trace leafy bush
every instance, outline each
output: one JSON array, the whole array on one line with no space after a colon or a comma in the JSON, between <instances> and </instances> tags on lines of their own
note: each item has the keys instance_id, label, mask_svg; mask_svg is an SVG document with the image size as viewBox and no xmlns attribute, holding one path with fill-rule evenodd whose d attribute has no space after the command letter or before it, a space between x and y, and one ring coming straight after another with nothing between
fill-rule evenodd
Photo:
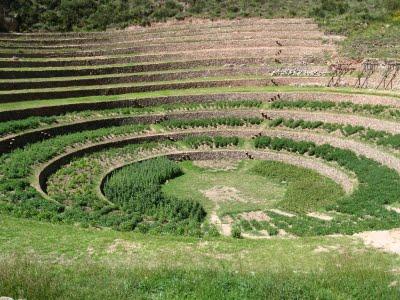
<instances>
[{"instance_id":1,"label":"leafy bush","mask_svg":"<svg viewBox=\"0 0 400 300\"><path fill-rule=\"evenodd\" d=\"M238 239L242 238L242 234L240 225L236 224L234 224L231 229L231 235L233 238L237 238Z\"/></svg>"}]
</instances>

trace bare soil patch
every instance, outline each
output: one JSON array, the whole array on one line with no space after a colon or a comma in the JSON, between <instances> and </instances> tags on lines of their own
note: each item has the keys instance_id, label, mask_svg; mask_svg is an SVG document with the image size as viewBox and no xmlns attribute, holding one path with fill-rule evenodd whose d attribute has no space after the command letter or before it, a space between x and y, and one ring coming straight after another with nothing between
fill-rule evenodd
<instances>
[{"instance_id":1,"label":"bare soil patch","mask_svg":"<svg viewBox=\"0 0 400 300\"><path fill-rule=\"evenodd\" d=\"M110 254L114 253L120 249L124 251L129 253L133 252L133 251L141 248L141 244L134 242L130 242L125 240L119 239L115 239L112 244L110 244L106 251L109 255Z\"/></svg>"},{"instance_id":2,"label":"bare soil patch","mask_svg":"<svg viewBox=\"0 0 400 300\"><path fill-rule=\"evenodd\" d=\"M392 229L394 230L371 231L363 232L353 235L359 238L367 245L390 253L400 254L400 229Z\"/></svg>"},{"instance_id":3,"label":"bare soil patch","mask_svg":"<svg viewBox=\"0 0 400 300\"><path fill-rule=\"evenodd\" d=\"M252 212L247 212L241 213L238 215L239 217L248 221L252 220L261 221L268 221L272 220L270 218L265 212L261 211L250 211Z\"/></svg>"},{"instance_id":4,"label":"bare soil patch","mask_svg":"<svg viewBox=\"0 0 400 300\"><path fill-rule=\"evenodd\" d=\"M240 196L240 191L233 187L220 186L216 186L208 190L200 191L205 196L211 200L216 203L223 202L231 201L248 202Z\"/></svg>"},{"instance_id":5,"label":"bare soil patch","mask_svg":"<svg viewBox=\"0 0 400 300\"><path fill-rule=\"evenodd\" d=\"M329 215L318 212L311 212L307 214L307 216L322 220L326 221L330 221L334 218L330 216Z\"/></svg>"},{"instance_id":6,"label":"bare soil patch","mask_svg":"<svg viewBox=\"0 0 400 300\"><path fill-rule=\"evenodd\" d=\"M295 217L295 214L294 214L280 210L281 209L270 209L271 212L278 214L282 216L289 217Z\"/></svg>"}]
</instances>

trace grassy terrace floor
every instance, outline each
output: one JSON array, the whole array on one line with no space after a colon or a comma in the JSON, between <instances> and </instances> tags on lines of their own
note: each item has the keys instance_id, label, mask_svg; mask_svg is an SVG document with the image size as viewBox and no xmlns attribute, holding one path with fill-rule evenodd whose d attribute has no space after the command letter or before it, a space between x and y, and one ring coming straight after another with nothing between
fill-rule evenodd
<instances>
[{"instance_id":1,"label":"grassy terrace floor","mask_svg":"<svg viewBox=\"0 0 400 300\"><path fill-rule=\"evenodd\" d=\"M266 87L230 87L189 89L175 90L167 90L152 92L138 93L118 95L108 96L96 96L66 99L39 100L35 101L26 101L15 103L5 103L0 106L0 111L4 111L31 108L45 106L51 106L72 104L81 103L91 103L105 101L114 101L128 99L139 99L149 97L154 97L180 95L197 95L204 94L227 93L231 93L235 92L240 93L263 92L307 92L345 93L350 94L360 94L389 96L396 98L400 98L397 92L389 91L364 90L349 88L310 87L299 87L281 86L277 87L271 86Z\"/></svg>"}]
</instances>

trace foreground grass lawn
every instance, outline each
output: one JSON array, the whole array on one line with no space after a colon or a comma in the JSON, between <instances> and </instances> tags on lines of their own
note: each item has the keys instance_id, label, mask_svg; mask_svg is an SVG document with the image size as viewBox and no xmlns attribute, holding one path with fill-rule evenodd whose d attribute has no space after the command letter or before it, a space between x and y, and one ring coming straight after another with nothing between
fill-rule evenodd
<instances>
[{"instance_id":1,"label":"foreground grass lawn","mask_svg":"<svg viewBox=\"0 0 400 300\"><path fill-rule=\"evenodd\" d=\"M397 284L400 262L398 257L368 249L353 237L332 237L256 240L224 238L198 238L144 235L137 233L126 233L96 228L82 228L66 225L56 225L0 215L0 294L16 298L37 299L160 299L171 298L208 299L233 298L249 299L260 298L293 298L346 299L353 298L376 299L398 299L400 292Z\"/></svg>"}]
</instances>

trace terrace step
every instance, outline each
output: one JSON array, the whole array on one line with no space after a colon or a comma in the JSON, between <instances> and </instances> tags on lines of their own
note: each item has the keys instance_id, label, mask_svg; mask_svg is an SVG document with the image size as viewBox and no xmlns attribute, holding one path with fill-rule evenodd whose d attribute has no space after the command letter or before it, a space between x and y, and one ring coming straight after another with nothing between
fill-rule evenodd
<instances>
[{"instance_id":1,"label":"terrace step","mask_svg":"<svg viewBox=\"0 0 400 300\"><path fill-rule=\"evenodd\" d=\"M311 47L261 47L228 48L206 49L201 49L176 52L167 52L140 54L116 57L88 57L70 60L64 59L32 60L0 60L0 68L37 68L60 67L107 65L118 64L167 62L165 61L187 60L212 58L237 57L256 57L273 58L277 57L278 52L280 57L290 57L299 60L306 56L322 56L324 52L334 52L334 47L328 47L319 48Z\"/></svg>"},{"instance_id":2,"label":"terrace step","mask_svg":"<svg viewBox=\"0 0 400 300\"><path fill-rule=\"evenodd\" d=\"M291 85L295 86L299 85L318 86L325 86L329 78L319 77L279 77L271 78L267 77L253 78L238 78L214 79L211 77L206 80L197 80L177 82L154 82L130 85L89 86L82 88L70 88L48 89L20 90L5 92L0 92L0 103L6 103L26 101L83 97L102 95L115 95L133 93L178 89L208 88L215 87L232 87L249 86L260 87L286 85Z\"/></svg>"},{"instance_id":3,"label":"terrace step","mask_svg":"<svg viewBox=\"0 0 400 300\"><path fill-rule=\"evenodd\" d=\"M66 77L73 76L85 76L128 73L149 72L153 72L171 70L175 70L224 66L235 65L263 65L276 63L275 58L253 57L238 57L226 58L212 58L187 60L166 62L160 62L129 65L107 65L80 67L58 68L18 69L20 68L6 69L0 69L0 79L12 79L35 78ZM279 59L281 65L285 65L289 63L299 62L298 58L281 56ZM312 60L316 64L324 58L313 57L311 58L306 58L302 61Z\"/></svg>"},{"instance_id":4,"label":"terrace step","mask_svg":"<svg viewBox=\"0 0 400 300\"><path fill-rule=\"evenodd\" d=\"M118 55L138 53L145 53L189 50L194 49L211 49L220 47L245 46L260 46L260 45L272 47L272 46L283 45L280 47L322 47L326 46L322 40L316 39L306 40L308 39L297 39L271 38L270 35L262 35L253 33L248 35L240 34L236 36L235 34L226 35L220 35L218 39L214 37L206 38L199 38L195 40L182 38L174 40L164 39L151 40L147 43L130 42L125 42L113 43L109 45L102 45L101 50L97 45L94 49L80 50L76 50L59 49L56 51L49 51L37 49L31 50L0 49L0 58L7 58L11 59L20 58L40 58L44 59L49 58L86 57L101 56Z\"/></svg>"}]
</instances>

